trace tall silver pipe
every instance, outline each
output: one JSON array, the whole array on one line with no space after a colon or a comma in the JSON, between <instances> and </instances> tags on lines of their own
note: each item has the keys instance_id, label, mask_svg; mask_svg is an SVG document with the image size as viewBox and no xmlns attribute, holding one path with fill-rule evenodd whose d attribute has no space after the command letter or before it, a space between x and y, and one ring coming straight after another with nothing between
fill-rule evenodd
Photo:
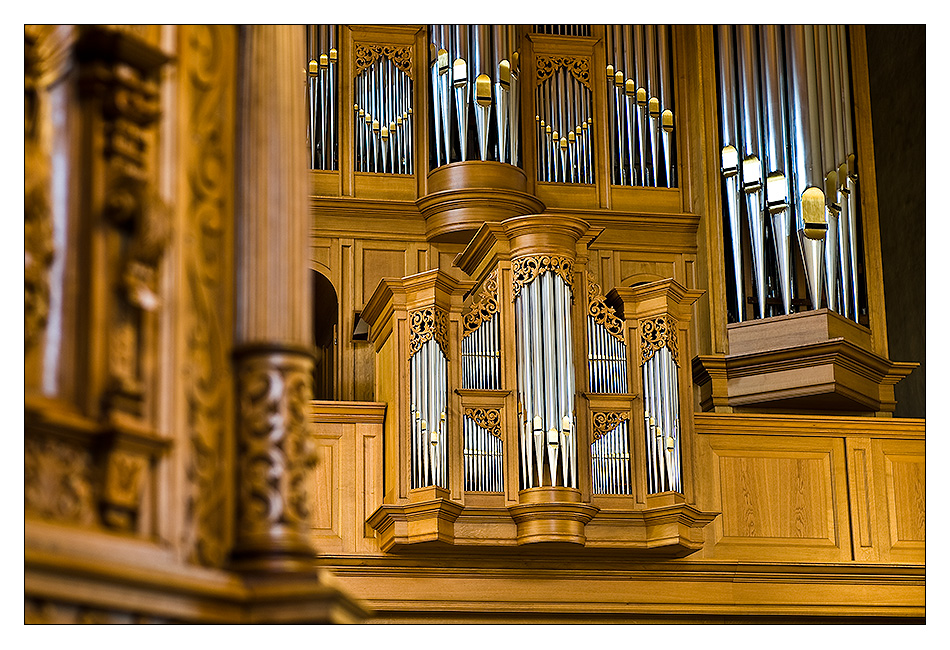
<instances>
[{"instance_id":1,"label":"tall silver pipe","mask_svg":"<svg viewBox=\"0 0 950 650\"><path fill-rule=\"evenodd\" d=\"M525 321L526 315L524 304L524 291L514 299L514 309L517 361L516 366L517 374L519 406L518 422L520 435L519 455L522 472L521 485L522 490L530 487L527 475L529 470L530 455L528 446L530 438L529 431L530 421L529 412L530 408L526 374L528 364Z\"/></svg>"},{"instance_id":2,"label":"tall silver pipe","mask_svg":"<svg viewBox=\"0 0 950 650\"><path fill-rule=\"evenodd\" d=\"M848 37L847 26L841 24L838 28L838 43L841 84L842 126L845 150L845 158L847 166L847 178L844 182L847 192L847 200L849 217L848 224L848 237L851 256L846 279L851 284L850 293L852 300L851 312L855 321L859 321L858 286L857 271L858 259L857 222L858 217L857 172L854 150L854 143L852 129L850 68L848 50Z\"/></svg>"},{"instance_id":3,"label":"tall silver pipe","mask_svg":"<svg viewBox=\"0 0 950 650\"><path fill-rule=\"evenodd\" d=\"M764 144L766 181L765 186L766 203L770 217L779 278L779 287L785 315L791 313L792 287L792 272L790 246L791 222L787 174L789 170L785 133L787 129L784 92L785 84L782 51L781 32L777 26L769 25L759 27L762 83L764 102Z\"/></svg>"},{"instance_id":4,"label":"tall silver pipe","mask_svg":"<svg viewBox=\"0 0 950 650\"><path fill-rule=\"evenodd\" d=\"M572 297L570 287L562 283L562 298L564 302L564 307L566 330L566 370L567 400L566 415L569 419L570 435L566 452L571 473L571 483L568 487L577 487L577 440L576 421L574 412L575 390L573 339Z\"/></svg>"},{"instance_id":5,"label":"tall silver pipe","mask_svg":"<svg viewBox=\"0 0 950 650\"><path fill-rule=\"evenodd\" d=\"M831 89L834 125L834 160L837 167L836 178L837 182L838 228L839 260L841 300L839 304L839 311L848 318L854 319L852 308L853 301L851 293L850 270L852 263L852 252L850 242L850 216L847 185L848 169L845 147L844 120L845 105L843 101L841 69L839 58L838 30L835 26L827 28L828 47L831 77Z\"/></svg>"},{"instance_id":6,"label":"tall silver pipe","mask_svg":"<svg viewBox=\"0 0 950 650\"><path fill-rule=\"evenodd\" d=\"M650 123L650 150L651 154L649 172L650 180L649 185L654 187L658 186L657 176L659 163L658 156L660 121L658 82L659 75L656 48L656 29L654 25L645 25L644 30L647 73L648 108Z\"/></svg>"},{"instance_id":7,"label":"tall silver pipe","mask_svg":"<svg viewBox=\"0 0 950 650\"><path fill-rule=\"evenodd\" d=\"M718 66L720 85L719 101L720 117L720 129L722 142L721 159L721 170L725 192L724 207L727 213L730 229L730 245L735 276L734 288L737 307L736 317L739 322L744 321L745 305L745 297L743 287L743 270L741 242L741 218L739 184L739 138L738 123L735 110L737 99L735 72L733 28L729 25L719 25L718 30Z\"/></svg>"},{"instance_id":8,"label":"tall silver pipe","mask_svg":"<svg viewBox=\"0 0 950 650\"><path fill-rule=\"evenodd\" d=\"M788 69L790 142L795 173L792 178L795 189L793 195L796 205L796 215L799 243L802 251L807 289L812 308L820 308L824 277L823 263L827 225L825 218L825 201L820 161L819 115L813 29L809 26L786 26L786 48Z\"/></svg>"},{"instance_id":9,"label":"tall silver pipe","mask_svg":"<svg viewBox=\"0 0 950 650\"><path fill-rule=\"evenodd\" d=\"M740 72L738 79L740 106L739 118L741 126L742 146L742 180L752 247L752 257L759 319L766 316L765 224L764 203L762 199L763 191L762 156L763 150L759 116L760 108L758 93L759 72L756 51L756 35L754 26L737 26L737 56Z\"/></svg>"},{"instance_id":10,"label":"tall silver pipe","mask_svg":"<svg viewBox=\"0 0 950 650\"><path fill-rule=\"evenodd\" d=\"M474 104L476 124L476 131L480 160L488 160L488 140L491 110L493 101L492 94L492 88L493 84L491 76L494 72L491 63L490 37L491 31L491 25L480 24L472 27L471 51L474 68L472 75L474 79Z\"/></svg>"},{"instance_id":11,"label":"tall silver pipe","mask_svg":"<svg viewBox=\"0 0 950 650\"><path fill-rule=\"evenodd\" d=\"M661 114L660 121L660 143L665 175L664 187L675 187L672 145L673 119L672 103L673 93L670 68L670 46L669 31L666 25L657 25L657 41L660 90L659 94Z\"/></svg>"},{"instance_id":12,"label":"tall silver pipe","mask_svg":"<svg viewBox=\"0 0 950 650\"><path fill-rule=\"evenodd\" d=\"M838 216L840 209L837 203L838 194L837 167L834 157L834 136L833 103L830 74L830 64L828 42L828 29L826 25L817 25L815 29L816 60L819 82L821 153L821 161L825 192L825 210L827 227L825 257L826 298L829 309L840 312L838 300L838 260Z\"/></svg>"},{"instance_id":13,"label":"tall silver pipe","mask_svg":"<svg viewBox=\"0 0 950 650\"><path fill-rule=\"evenodd\" d=\"M455 25L455 34L456 56L452 65L452 80L455 97L456 116L459 135L459 142L462 161L467 160L468 109L469 87L469 59L468 25Z\"/></svg>"},{"instance_id":14,"label":"tall silver pipe","mask_svg":"<svg viewBox=\"0 0 950 650\"><path fill-rule=\"evenodd\" d=\"M541 302L540 280L538 276L525 287L531 293L531 303L534 308L530 324L532 343L532 384L534 388L534 401L535 411L533 425L533 433L539 485L543 485L543 462L545 446L545 432L544 423L545 411L542 357L542 341L541 320L543 316L543 306Z\"/></svg>"}]
</instances>

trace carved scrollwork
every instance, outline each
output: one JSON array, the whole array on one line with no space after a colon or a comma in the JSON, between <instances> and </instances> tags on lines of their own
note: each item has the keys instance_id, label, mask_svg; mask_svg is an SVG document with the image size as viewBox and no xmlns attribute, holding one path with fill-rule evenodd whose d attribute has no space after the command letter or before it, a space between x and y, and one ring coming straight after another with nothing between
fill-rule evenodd
<instances>
[{"instance_id":1,"label":"carved scrollwork","mask_svg":"<svg viewBox=\"0 0 950 650\"><path fill-rule=\"evenodd\" d=\"M471 419L480 427L487 430L492 435L497 438L501 439L500 426L500 410L487 408L464 408L464 416Z\"/></svg>"},{"instance_id":2,"label":"carved scrollwork","mask_svg":"<svg viewBox=\"0 0 950 650\"><path fill-rule=\"evenodd\" d=\"M480 300L472 306L471 310L465 316L463 322L463 337L480 326L482 322L490 320L494 314L498 312L498 296L497 273L494 269L486 279L482 287L480 294Z\"/></svg>"},{"instance_id":3,"label":"carved scrollwork","mask_svg":"<svg viewBox=\"0 0 950 650\"><path fill-rule=\"evenodd\" d=\"M239 437L239 461L240 465L239 534L250 537L273 534L275 528L286 528L305 535L309 530L310 506L308 491L310 475L317 462L316 449L308 431L307 414L312 396L312 360L300 355L273 353L241 359L238 374L238 390L240 414Z\"/></svg>"},{"instance_id":4,"label":"carved scrollwork","mask_svg":"<svg viewBox=\"0 0 950 650\"><path fill-rule=\"evenodd\" d=\"M412 68L412 46L408 45L404 46L356 43L355 48L355 76L358 76L368 67L381 57L385 57L394 63L398 69L412 79L413 75Z\"/></svg>"},{"instance_id":5,"label":"carved scrollwork","mask_svg":"<svg viewBox=\"0 0 950 650\"><path fill-rule=\"evenodd\" d=\"M614 309L606 305L606 298L602 293L599 285L589 279L588 282L588 315L593 318L595 322L603 326L609 334L618 340L622 343L624 342L624 320L618 317Z\"/></svg>"},{"instance_id":6,"label":"carved scrollwork","mask_svg":"<svg viewBox=\"0 0 950 650\"><path fill-rule=\"evenodd\" d=\"M590 74L590 57L552 56L538 55L536 68L537 74L537 85L539 85L553 75L559 68L563 67L567 68L571 75L584 85L591 91Z\"/></svg>"},{"instance_id":7,"label":"carved scrollwork","mask_svg":"<svg viewBox=\"0 0 950 650\"><path fill-rule=\"evenodd\" d=\"M186 543L190 561L206 566L222 566L227 558L230 521L228 514L229 489L226 441L230 427L232 380L229 352L230 314L220 306L229 304L230 272L228 261L231 189L229 184L228 161L233 154L226 134L233 128L232 113L221 109L233 103L233 86L225 82L233 72L233 57L227 53L234 44L234 34L225 26L196 25L185 27L181 58L184 100L187 104L191 146L185 158L189 205L191 214L184 258L188 311L186 364L184 369L189 451L186 473L188 482Z\"/></svg>"},{"instance_id":8,"label":"carved scrollwork","mask_svg":"<svg viewBox=\"0 0 950 650\"><path fill-rule=\"evenodd\" d=\"M629 420L629 412L593 412L592 416L593 428L593 443L603 436L613 431L623 422Z\"/></svg>"},{"instance_id":9,"label":"carved scrollwork","mask_svg":"<svg viewBox=\"0 0 950 650\"><path fill-rule=\"evenodd\" d=\"M25 512L49 520L86 525L94 524L96 520L95 499L92 484L92 459L89 451L63 441L43 437L29 436L24 439L24 480Z\"/></svg>"},{"instance_id":10,"label":"carved scrollwork","mask_svg":"<svg viewBox=\"0 0 950 650\"><path fill-rule=\"evenodd\" d=\"M641 355L640 366L648 361L654 354L658 350L664 346L668 348L674 362L678 365L678 353L676 331L676 320L667 313L654 318L640 321Z\"/></svg>"},{"instance_id":11,"label":"carved scrollwork","mask_svg":"<svg viewBox=\"0 0 950 650\"><path fill-rule=\"evenodd\" d=\"M413 356L428 339L434 339L440 347L444 355L448 356L448 316L445 310L432 306L412 311L409 315L410 343L409 356Z\"/></svg>"},{"instance_id":12,"label":"carved scrollwork","mask_svg":"<svg viewBox=\"0 0 950 650\"><path fill-rule=\"evenodd\" d=\"M574 273L573 260L567 257L551 255L536 255L512 259L513 300L519 295L522 287L530 283L538 276L549 271L557 273L569 288L573 288L573 279Z\"/></svg>"}]
</instances>

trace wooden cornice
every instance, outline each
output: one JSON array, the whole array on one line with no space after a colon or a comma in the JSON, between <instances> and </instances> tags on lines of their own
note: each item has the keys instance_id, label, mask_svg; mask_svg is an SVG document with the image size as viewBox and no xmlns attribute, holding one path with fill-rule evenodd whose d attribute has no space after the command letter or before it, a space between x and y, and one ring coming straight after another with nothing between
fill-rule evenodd
<instances>
[{"instance_id":1,"label":"wooden cornice","mask_svg":"<svg viewBox=\"0 0 950 650\"><path fill-rule=\"evenodd\" d=\"M313 571L304 575L243 576L234 572L180 563L171 551L151 542L92 530L84 530L28 519L25 523L25 547L24 580L26 597L65 603L80 602L97 609L130 613L178 622L203 623L341 623L362 621L371 614L364 604L345 595L340 588L324 577L315 565Z\"/></svg>"}]
</instances>

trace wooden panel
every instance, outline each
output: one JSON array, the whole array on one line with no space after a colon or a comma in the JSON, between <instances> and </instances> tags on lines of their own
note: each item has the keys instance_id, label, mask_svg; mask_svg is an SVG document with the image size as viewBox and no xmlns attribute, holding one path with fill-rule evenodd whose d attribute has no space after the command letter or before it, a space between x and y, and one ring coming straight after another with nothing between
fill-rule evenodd
<instances>
[{"instance_id":1,"label":"wooden panel","mask_svg":"<svg viewBox=\"0 0 950 650\"><path fill-rule=\"evenodd\" d=\"M340 523L341 509L339 483L341 479L341 443L343 435L343 424L322 424L315 433L318 462L313 475L314 486L313 533L316 547L322 551L343 551L343 533Z\"/></svg>"},{"instance_id":2,"label":"wooden panel","mask_svg":"<svg viewBox=\"0 0 950 650\"><path fill-rule=\"evenodd\" d=\"M357 526L361 529L362 533L359 545L363 552L378 552L378 547L375 541L375 531L366 523L366 519L382 504L382 447L381 426L357 426L362 464L362 485L355 491L355 495L362 495L361 510L357 515Z\"/></svg>"},{"instance_id":3,"label":"wooden panel","mask_svg":"<svg viewBox=\"0 0 950 650\"><path fill-rule=\"evenodd\" d=\"M700 436L699 441L709 446L704 462L711 464L713 502L712 507L723 514L707 529L707 557L769 561L845 561L851 559L844 446L841 438L800 438L746 435Z\"/></svg>"},{"instance_id":4,"label":"wooden panel","mask_svg":"<svg viewBox=\"0 0 950 650\"><path fill-rule=\"evenodd\" d=\"M674 261L650 261L639 259L630 259L623 255L620 260L620 271L621 285L628 286L635 282L648 281L669 278L676 278Z\"/></svg>"},{"instance_id":5,"label":"wooden panel","mask_svg":"<svg viewBox=\"0 0 950 650\"><path fill-rule=\"evenodd\" d=\"M383 277L395 277L400 278L406 275L406 253L404 248L394 249L366 243L361 248L358 243L359 267L359 275L362 279L361 294L358 299L359 304L364 304L372 294Z\"/></svg>"},{"instance_id":6,"label":"wooden panel","mask_svg":"<svg viewBox=\"0 0 950 650\"><path fill-rule=\"evenodd\" d=\"M720 473L725 482L721 489L722 500L723 536L827 539L834 523L826 487L831 482L827 455L796 455L792 457L720 456Z\"/></svg>"},{"instance_id":7,"label":"wooden panel","mask_svg":"<svg viewBox=\"0 0 950 650\"><path fill-rule=\"evenodd\" d=\"M882 554L883 559L891 561L924 563L925 541L925 462L923 441L875 440L872 444L874 475L877 495L881 495L877 504L877 517L882 524L880 533L885 545Z\"/></svg>"},{"instance_id":8,"label":"wooden panel","mask_svg":"<svg viewBox=\"0 0 950 650\"><path fill-rule=\"evenodd\" d=\"M847 438L849 486L849 504L852 522L852 540L855 561L879 561L879 550L878 536L874 529L876 521L874 506L875 494L873 487L871 469L871 438Z\"/></svg>"}]
</instances>

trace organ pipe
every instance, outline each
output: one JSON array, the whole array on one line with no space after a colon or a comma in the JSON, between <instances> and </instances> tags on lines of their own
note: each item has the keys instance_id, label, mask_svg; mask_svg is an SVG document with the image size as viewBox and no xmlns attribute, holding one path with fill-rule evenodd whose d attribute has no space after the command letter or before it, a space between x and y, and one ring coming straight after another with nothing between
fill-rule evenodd
<instances>
[{"instance_id":1,"label":"organ pipe","mask_svg":"<svg viewBox=\"0 0 950 650\"><path fill-rule=\"evenodd\" d=\"M736 283L734 290L738 308L734 320L745 319L743 249L748 239L753 265L753 288L757 318L825 306L855 321L859 319L856 242L857 202L853 160L854 143L851 128L851 96L846 27L842 26L797 26L717 27L717 49L724 210L730 227L727 236ZM805 280L803 297L796 295L795 277L799 268ZM772 247L765 246L764 219L769 220ZM770 286L778 289L778 301L769 296ZM793 240L800 252L800 260L793 255ZM746 224L737 215L745 208Z\"/></svg>"}]
</instances>

